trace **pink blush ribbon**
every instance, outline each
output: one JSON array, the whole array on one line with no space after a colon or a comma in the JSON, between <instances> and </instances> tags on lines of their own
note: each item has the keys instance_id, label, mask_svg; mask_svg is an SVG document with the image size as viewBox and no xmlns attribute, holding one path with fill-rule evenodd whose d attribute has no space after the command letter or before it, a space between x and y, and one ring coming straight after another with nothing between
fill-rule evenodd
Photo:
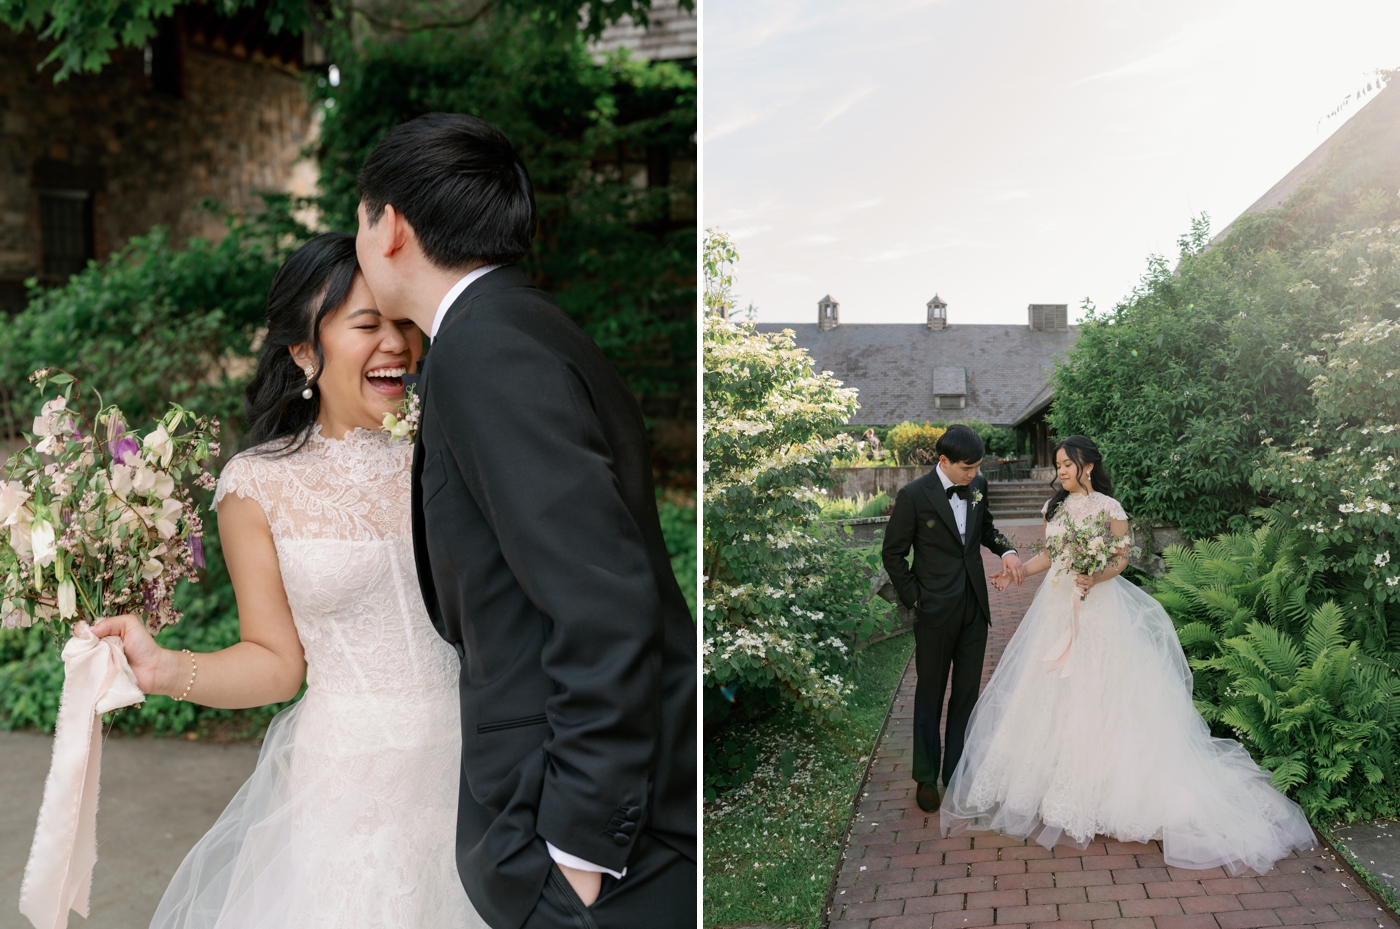
<instances>
[{"instance_id":1,"label":"pink blush ribbon","mask_svg":"<svg viewBox=\"0 0 1400 929\"><path fill-rule=\"evenodd\" d=\"M1067 665L1078 634L1081 604L1083 599L1077 588L1073 591L1072 616L1070 629L1058 640L1045 659L1051 662L1047 673L1060 670L1060 678L1070 677L1071 670Z\"/></svg>"},{"instance_id":2,"label":"pink blush ribbon","mask_svg":"<svg viewBox=\"0 0 1400 929\"><path fill-rule=\"evenodd\" d=\"M62 651L65 675L51 761L31 850L22 881L19 910L38 929L65 929L69 910L88 917L92 871L96 862L96 817L101 747L100 714L144 700L122 649L120 636L97 638L82 621L74 624L73 635Z\"/></svg>"}]
</instances>

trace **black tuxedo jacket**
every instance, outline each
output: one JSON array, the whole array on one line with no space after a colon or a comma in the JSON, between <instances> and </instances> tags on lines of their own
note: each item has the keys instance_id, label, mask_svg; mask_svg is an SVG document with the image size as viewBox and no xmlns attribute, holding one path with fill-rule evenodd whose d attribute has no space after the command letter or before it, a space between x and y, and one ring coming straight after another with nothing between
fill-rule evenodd
<instances>
[{"instance_id":1,"label":"black tuxedo jacket","mask_svg":"<svg viewBox=\"0 0 1400 929\"><path fill-rule=\"evenodd\" d=\"M948 614L959 608L967 592L976 597L984 618L990 623L989 599L980 548L984 546L999 556L1015 547L996 529L987 503L987 481L980 474L969 486L971 496L981 495L980 502L967 501L966 542L959 535L953 510L935 467L926 474L899 489L882 544L882 561L902 602L912 609L917 601L920 612ZM912 570L905 560L912 546L914 553Z\"/></svg>"},{"instance_id":2,"label":"black tuxedo jacket","mask_svg":"<svg viewBox=\"0 0 1400 929\"><path fill-rule=\"evenodd\" d=\"M629 390L595 344L513 265L474 280L446 313L417 384L423 407L413 465L413 538L420 584L432 623L461 656L462 773L457 846L458 871L479 914L496 929L519 927L536 904L552 865L545 843L616 872L626 867L640 831L696 859L696 627L672 570L657 515L649 449L639 408Z\"/></svg>"}]
</instances>

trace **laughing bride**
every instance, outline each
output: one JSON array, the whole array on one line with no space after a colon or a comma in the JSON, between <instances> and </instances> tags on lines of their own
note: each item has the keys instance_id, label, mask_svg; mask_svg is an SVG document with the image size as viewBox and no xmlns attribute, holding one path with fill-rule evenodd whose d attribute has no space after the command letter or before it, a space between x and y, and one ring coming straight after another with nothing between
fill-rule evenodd
<instances>
[{"instance_id":1,"label":"laughing bride","mask_svg":"<svg viewBox=\"0 0 1400 929\"><path fill-rule=\"evenodd\" d=\"M156 912L151 929L310 927L410 929L429 926L482 927L457 875L455 852L460 750L459 655L428 622L415 571L409 506L411 442L394 440L378 426L404 396L403 374L415 369L423 338L412 322L384 319L359 272L353 236L331 233L310 241L279 270L268 297L268 337L246 397L253 447L228 462L215 495L222 544L239 607L241 642L219 652L196 654L161 649L133 615L105 619L93 628L96 636L119 634L142 691L224 708L252 707L289 699L307 682L305 697L273 719L253 775L180 866Z\"/></svg>"}]
</instances>

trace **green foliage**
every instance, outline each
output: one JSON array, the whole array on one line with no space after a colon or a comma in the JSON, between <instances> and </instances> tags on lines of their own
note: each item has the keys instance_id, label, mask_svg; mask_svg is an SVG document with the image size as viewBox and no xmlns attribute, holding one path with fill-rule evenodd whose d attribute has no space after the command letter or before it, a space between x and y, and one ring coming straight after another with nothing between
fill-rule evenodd
<instances>
[{"instance_id":1,"label":"green foliage","mask_svg":"<svg viewBox=\"0 0 1400 929\"><path fill-rule=\"evenodd\" d=\"M870 518L887 515L892 506L892 500L885 491L872 495L859 495L854 498L848 498L825 496L819 500L821 518L825 520L836 520Z\"/></svg>"},{"instance_id":2,"label":"green foliage","mask_svg":"<svg viewBox=\"0 0 1400 929\"><path fill-rule=\"evenodd\" d=\"M1274 513L1315 539L1319 547L1318 566L1336 574L1364 607L1377 636L1391 626L1400 637L1400 497L1395 480L1400 466L1400 325L1387 320L1366 320L1314 343L1320 353L1300 360L1299 370L1310 375L1316 418L1306 423L1290 448L1269 448L1262 468L1255 474L1254 486L1274 499ZM1400 253L1400 235L1390 243L1393 253Z\"/></svg>"},{"instance_id":3,"label":"green foliage","mask_svg":"<svg viewBox=\"0 0 1400 929\"><path fill-rule=\"evenodd\" d=\"M673 570L684 594L693 616L696 610L697 513L693 497L665 496L658 495L658 512Z\"/></svg>"},{"instance_id":4,"label":"green foliage","mask_svg":"<svg viewBox=\"0 0 1400 929\"><path fill-rule=\"evenodd\" d=\"M56 43L40 67L59 61L54 81L61 81L75 73L100 71L110 60L112 52L121 47L139 47L157 34L157 20L171 15L177 6L190 5L179 0L122 0L113 3L96 0L0 0L0 22L18 31L32 26L42 39ZM610 0L606 3L587 3L576 0L489 0L464 19L449 8L432 2L397 8L389 20L346 4L332 4L327 11L333 21L345 25L352 11L367 20L371 26L387 30L417 32L468 26L489 21L492 13L529 20L553 34L597 37L605 27L624 17L646 24L652 0ZM262 13L271 32L300 32L310 24L314 6L293 0L269 0ZM231 15L259 5L259 0L217 0L220 14ZM682 9L694 9L693 0L681 0Z\"/></svg>"},{"instance_id":5,"label":"green foliage","mask_svg":"<svg viewBox=\"0 0 1400 929\"><path fill-rule=\"evenodd\" d=\"M1245 255L1228 248L1208 248L1208 228L1203 218L1182 241L1181 263L1175 275L1162 258L1154 256L1133 296L1107 314L1089 313L1081 325L1079 338L1053 374L1056 396L1050 419L1055 435L1085 434L1097 441L1115 484L1115 495L1127 509L1145 519L1176 523L1189 538L1206 537L1227 527L1244 528L1246 513L1258 502L1249 480L1263 459L1263 437L1290 434L1308 410L1306 383L1295 371L1296 346L1307 344L1335 326L1336 313L1289 292L1298 279L1297 269L1277 254Z\"/></svg>"},{"instance_id":6,"label":"green foliage","mask_svg":"<svg viewBox=\"0 0 1400 929\"><path fill-rule=\"evenodd\" d=\"M1156 597L1170 613L1193 669L1196 707L1219 734L1234 734L1272 775L1275 787L1292 793L1309 815L1347 820L1365 816L1392 815L1398 810L1396 737L1400 727L1400 680L1389 666L1393 655L1384 651L1384 640L1365 647L1360 611L1325 598L1328 581L1317 562L1314 542L1271 521L1250 533L1227 534L1198 542L1193 550L1173 545L1164 555L1170 569L1157 583Z\"/></svg>"},{"instance_id":7,"label":"green foliage","mask_svg":"<svg viewBox=\"0 0 1400 929\"><path fill-rule=\"evenodd\" d=\"M1400 195L1400 159L1361 157L1344 146L1279 210L1241 217L1222 240L1211 245L1204 216L1181 241L1180 264L1174 270L1155 255L1135 292L1108 313L1088 312L1076 343L1054 373L1056 400L1049 420L1056 435L1085 434L1099 442L1123 505L1144 518L1178 524L1190 538L1205 538L1226 528L1244 529L1251 509L1261 502L1254 474L1273 459L1265 440L1291 446L1313 414L1308 370L1298 364L1302 354L1326 335L1365 318L1395 317L1400 300ZM1391 124L1380 131L1400 143L1400 132Z\"/></svg>"},{"instance_id":8,"label":"green foliage","mask_svg":"<svg viewBox=\"0 0 1400 929\"><path fill-rule=\"evenodd\" d=\"M496 123L518 148L534 181L541 232L522 266L601 347L636 392L645 398L687 390L693 382L695 329L695 231L693 222L670 218L695 198L695 176L679 171L669 185L639 186L615 168L622 154L645 162L647 149L682 155L692 151L696 117L696 74L674 62L648 63L615 55L597 64L577 33L562 37L536 23L497 18L474 30L417 33L382 41L369 40L337 51L342 80L336 88L321 80L312 91L325 106L318 150L324 217L333 228L356 229L356 173L374 146L396 125L427 112L466 112Z\"/></svg>"},{"instance_id":9,"label":"green foliage","mask_svg":"<svg viewBox=\"0 0 1400 929\"><path fill-rule=\"evenodd\" d=\"M899 635L860 650L853 674L855 686L848 714L837 723L818 719L788 704L761 707L752 713L736 712L718 726L707 725L705 742L704 877L704 926L765 925L818 929L831 874L839 859L842 839L866 764L914 646L913 635ZM713 778L742 770L740 784L716 790ZM713 767L712 760L730 765L738 754L739 768Z\"/></svg>"},{"instance_id":10,"label":"green foliage","mask_svg":"<svg viewBox=\"0 0 1400 929\"><path fill-rule=\"evenodd\" d=\"M241 412L241 389L272 277L281 261L308 233L288 215L292 205L287 198L268 196L266 211L256 216L228 218L228 232L216 245L197 238L176 249L163 228L134 239L102 263L93 262L63 285L44 290L31 282L30 304L0 331L0 401L10 435L28 427L40 397L26 379L39 366L60 367L101 390L104 402L119 404L135 424L152 419L172 401L229 423Z\"/></svg>"},{"instance_id":11,"label":"green foliage","mask_svg":"<svg viewBox=\"0 0 1400 929\"><path fill-rule=\"evenodd\" d=\"M915 423L906 421L890 429L885 443L887 450L892 453L897 461L905 465L931 465L938 461L936 443L946 430L945 427L924 423Z\"/></svg>"},{"instance_id":12,"label":"green foliage","mask_svg":"<svg viewBox=\"0 0 1400 929\"><path fill-rule=\"evenodd\" d=\"M849 664L851 634L868 635L889 621L869 606L867 571L879 564L876 555L862 556L845 547L842 534L819 523L818 491L836 486L831 461L851 445L846 435L826 439L855 409L855 392L812 370L809 357L785 335L757 333L751 325L731 322L709 311L703 326L704 496L703 674L707 712L726 712L740 689L760 693L772 687L803 707L832 717L842 714L851 683L841 675ZM725 240L707 235L707 260Z\"/></svg>"}]
</instances>

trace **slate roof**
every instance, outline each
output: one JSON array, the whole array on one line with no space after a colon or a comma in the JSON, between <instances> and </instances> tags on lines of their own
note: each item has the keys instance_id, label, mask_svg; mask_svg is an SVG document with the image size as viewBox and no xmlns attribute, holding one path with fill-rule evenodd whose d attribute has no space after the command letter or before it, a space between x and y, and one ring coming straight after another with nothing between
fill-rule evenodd
<instances>
[{"instance_id":1,"label":"slate roof","mask_svg":"<svg viewBox=\"0 0 1400 929\"><path fill-rule=\"evenodd\" d=\"M1079 333L1074 325L1066 332L1031 331L1026 325L952 325L935 331L922 324L843 324L824 332L815 324L769 323L756 326L765 333L792 329L796 344L810 352L816 370L829 370L847 386L858 388L860 407L850 421L852 425L892 425L906 420L925 421L971 418L1008 426L1045 389L1054 360L1071 346ZM936 409L934 394L962 392L943 388L957 384L959 372L965 378L966 408L961 410Z\"/></svg>"}]
</instances>

